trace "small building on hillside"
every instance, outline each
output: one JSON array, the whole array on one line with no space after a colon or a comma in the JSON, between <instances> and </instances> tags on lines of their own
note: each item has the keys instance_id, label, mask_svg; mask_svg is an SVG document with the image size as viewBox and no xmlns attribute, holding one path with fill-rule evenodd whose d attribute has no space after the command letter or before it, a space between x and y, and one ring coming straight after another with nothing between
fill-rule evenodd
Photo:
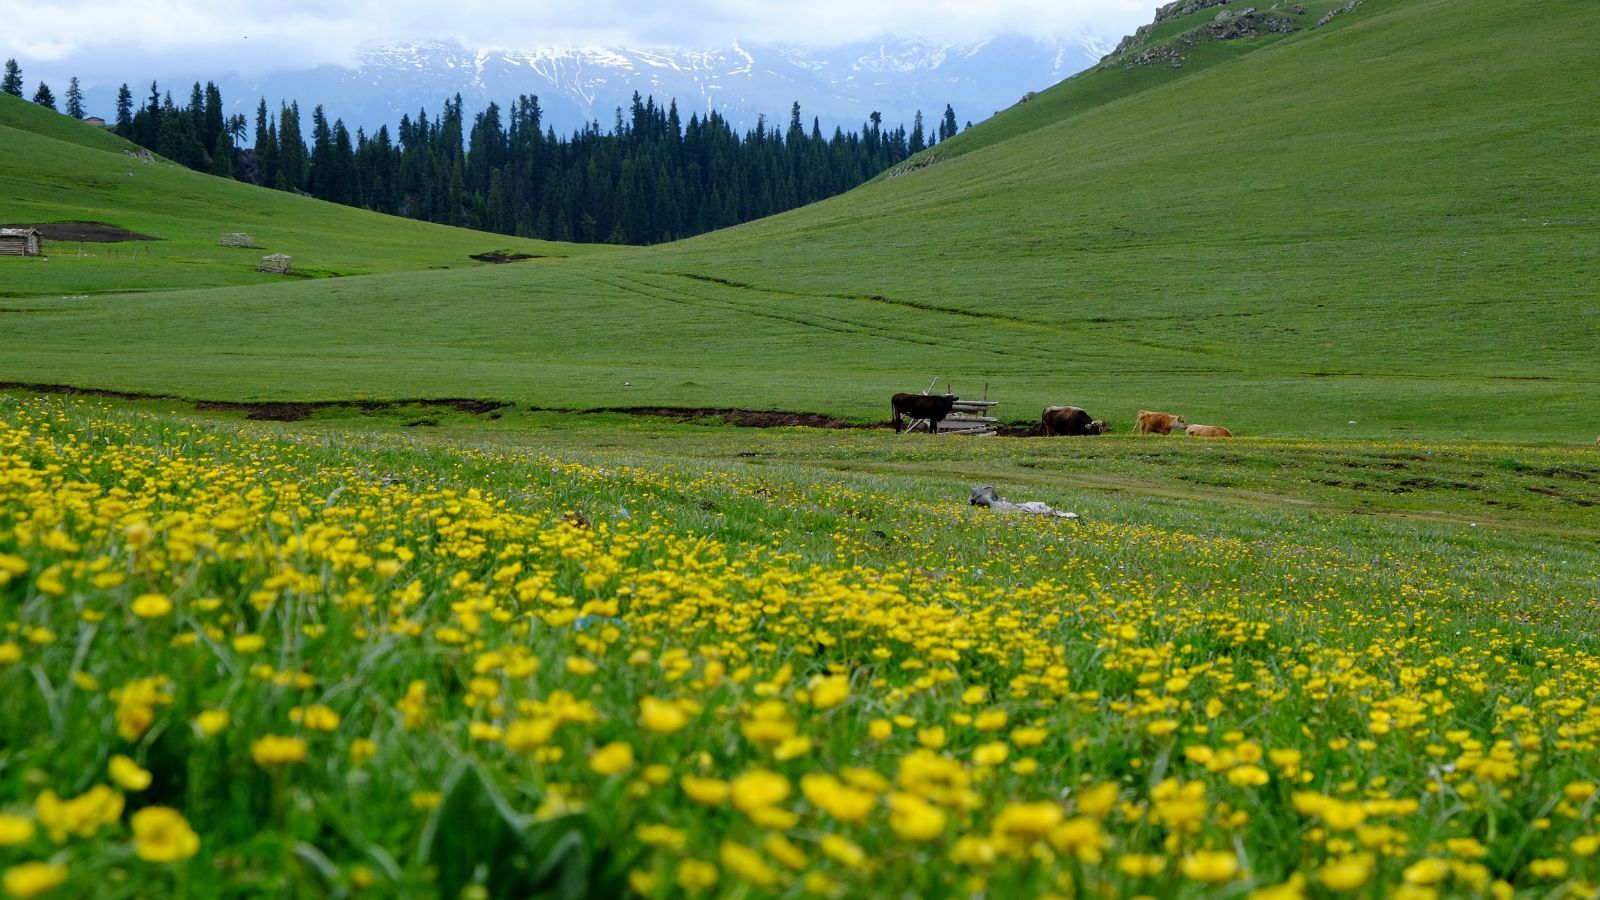
<instances>
[{"instance_id":1,"label":"small building on hillside","mask_svg":"<svg viewBox=\"0 0 1600 900\"><path fill-rule=\"evenodd\" d=\"M292 258L288 255L279 253L261 257L260 263L257 267L257 271L269 273L286 275L292 273Z\"/></svg>"},{"instance_id":2,"label":"small building on hillside","mask_svg":"<svg viewBox=\"0 0 1600 900\"><path fill-rule=\"evenodd\" d=\"M34 228L0 228L0 255L13 256L40 256L42 247L40 233Z\"/></svg>"},{"instance_id":3,"label":"small building on hillside","mask_svg":"<svg viewBox=\"0 0 1600 900\"><path fill-rule=\"evenodd\" d=\"M106 127L106 121L102 118L95 116L88 116L80 120L85 124L98 127Z\"/></svg>"}]
</instances>

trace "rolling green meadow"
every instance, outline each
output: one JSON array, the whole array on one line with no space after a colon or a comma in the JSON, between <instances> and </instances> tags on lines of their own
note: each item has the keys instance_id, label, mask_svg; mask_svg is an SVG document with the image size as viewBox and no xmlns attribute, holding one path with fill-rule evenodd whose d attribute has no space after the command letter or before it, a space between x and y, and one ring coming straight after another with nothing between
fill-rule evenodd
<instances>
[{"instance_id":1,"label":"rolling green meadow","mask_svg":"<svg viewBox=\"0 0 1600 900\"><path fill-rule=\"evenodd\" d=\"M854 192L783 215L666 246L639 248L550 244L394 219L135 159L117 138L0 94L0 217L7 222L103 221L161 240L47 247L48 259L0 258L0 693L0 889L12 897L1587 897L1600 890L1600 238L1600 111L1592 92L1594 6L1584 0L1368 0L1353 7L1318 0L1290 13L1298 31L1201 41L1218 8L1165 19L1142 46L1040 93ZM1025 424L1046 404L1079 404L1116 429L1094 438L932 437L884 429L891 392L922 390L933 377ZM1141 407L1233 428L1233 440L1131 434ZM1011 501L1042 500L1077 518L995 514L966 500L983 483ZM813 414L828 427L737 427L762 412ZM293 254L300 279L253 272L261 253ZM1181 65L1125 66L1151 47L1182 55ZM495 249L538 257L504 266L468 258ZM242 229L264 249L219 248L217 236Z\"/></svg>"},{"instance_id":2,"label":"rolling green meadow","mask_svg":"<svg viewBox=\"0 0 1600 900\"><path fill-rule=\"evenodd\" d=\"M1593 346L1600 339L1594 169L1581 162L1600 134L1599 115L1579 77L1585 3L1508 4L1373 0L1323 28L1288 35L1230 61L1174 71L1127 96L1091 95L1089 85L1131 75L1115 65L1074 78L950 144L996 132L1005 139L796 212L673 245L444 272L144 294L134 304L88 292L59 274L7 316L0 378L228 399L476 397L563 408L660 405L801 409L865 421L883 418L884 394L923 387L936 374L969 395L988 383L1008 418L1032 418L1044 404L1072 403L1119 424L1142 408L1175 408L1244 433L1275 436L1463 436L1568 441L1592 438ZM321 241L297 258L310 271L350 267L369 251L353 241ZM392 266L425 270L504 243L466 243ZM77 267L59 256L27 267L6 293L21 296L37 270ZM397 234L450 233L360 216ZM349 212L274 195L273 202L330 215ZM212 215L203 239L228 227ZM222 186L172 170L187 183ZM1479 64L1492 43L1496 65Z\"/></svg>"}]
</instances>

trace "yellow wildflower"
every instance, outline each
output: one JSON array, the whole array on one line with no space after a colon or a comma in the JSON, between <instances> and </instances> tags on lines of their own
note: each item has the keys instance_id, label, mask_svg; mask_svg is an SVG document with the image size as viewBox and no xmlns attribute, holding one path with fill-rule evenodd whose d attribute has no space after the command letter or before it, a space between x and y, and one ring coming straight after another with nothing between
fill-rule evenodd
<instances>
[{"instance_id":1,"label":"yellow wildflower","mask_svg":"<svg viewBox=\"0 0 1600 900\"><path fill-rule=\"evenodd\" d=\"M37 831L35 823L31 820L25 817L13 814L0 813L0 847L10 847L25 843L33 838Z\"/></svg>"},{"instance_id":2,"label":"yellow wildflower","mask_svg":"<svg viewBox=\"0 0 1600 900\"><path fill-rule=\"evenodd\" d=\"M764 861L758 853L746 846L730 841L723 841L719 849L719 858L725 870L758 887L767 888L776 884L779 879L778 873Z\"/></svg>"},{"instance_id":3,"label":"yellow wildflower","mask_svg":"<svg viewBox=\"0 0 1600 900\"><path fill-rule=\"evenodd\" d=\"M730 792L730 785L725 781L718 779L693 776L683 776L680 781L681 786L690 799L706 805L719 805L727 801Z\"/></svg>"},{"instance_id":4,"label":"yellow wildflower","mask_svg":"<svg viewBox=\"0 0 1600 900\"><path fill-rule=\"evenodd\" d=\"M639 722L646 730L660 734L670 734L684 728L688 723L688 716L679 705L652 697L644 697L639 702Z\"/></svg>"},{"instance_id":5,"label":"yellow wildflower","mask_svg":"<svg viewBox=\"0 0 1600 900\"><path fill-rule=\"evenodd\" d=\"M30 862L9 867L3 873L3 885L6 893L15 898L29 898L39 896L55 889L67 879L69 872L67 866L63 864L38 862Z\"/></svg>"},{"instance_id":6,"label":"yellow wildflower","mask_svg":"<svg viewBox=\"0 0 1600 900\"><path fill-rule=\"evenodd\" d=\"M1363 885L1370 877L1373 867L1373 861L1370 856L1363 854L1344 857L1318 869L1318 879L1331 890L1338 892L1352 891Z\"/></svg>"},{"instance_id":7,"label":"yellow wildflower","mask_svg":"<svg viewBox=\"0 0 1600 900\"><path fill-rule=\"evenodd\" d=\"M718 870L713 864L699 860L687 859L680 864L677 875L677 884L684 889L690 891L700 891L714 886L718 879Z\"/></svg>"},{"instance_id":8,"label":"yellow wildflower","mask_svg":"<svg viewBox=\"0 0 1600 900\"><path fill-rule=\"evenodd\" d=\"M730 786L732 803L734 807L747 813L780 803L789 796L791 789L789 782L782 775L755 768L733 779Z\"/></svg>"},{"instance_id":9,"label":"yellow wildflower","mask_svg":"<svg viewBox=\"0 0 1600 900\"><path fill-rule=\"evenodd\" d=\"M864 868L866 863L866 853L861 847L848 839L836 833L830 833L824 837L820 843L820 848L825 855L848 868L857 869Z\"/></svg>"},{"instance_id":10,"label":"yellow wildflower","mask_svg":"<svg viewBox=\"0 0 1600 900\"><path fill-rule=\"evenodd\" d=\"M166 615L172 611L173 607L172 601L163 594L153 593L146 593L133 600L130 606L131 611L139 618L149 619L158 618Z\"/></svg>"},{"instance_id":11,"label":"yellow wildflower","mask_svg":"<svg viewBox=\"0 0 1600 900\"><path fill-rule=\"evenodd\" d=\"M811 705L817 709L827 709L838 705L843 702L849 697L850 690L849 677L840 675L814 679L811 688Z\"/></svg>"},{"instance_id":12,"label":"yellow wildflower","mask_svg":"<svg viewBox=\"0 0 1600 900\"><path fill-rule=\"evenodd\" d=\"M142 791L149 787L153 778L152 773L142 768L132 758L119 754L111 757L108 766L108 772L112 780L125 790L132 791Z\"/></svg>"},{"instance_id":13,"label":"yellow wildflower","mask_svg":"<svg viewBox=\"0 0 1600 900\"><path fill-rule=\"evenodd\" d=\"M634 764L634 752L631 746L624 742L613 742L596 750L590 757L589 764L591 769L597 773L606 776L615 775L630 769Z\"/></svg>"},{"instance_id":14,"label":"yellow wildflower","mask_svg":"<svg viewBox=\"0 0 1600 900\"><path fill-rule=\"evenodd\" d=\"M211 737L226 728L230 720L230 715L226 710L214 709L208 709L199 713L193 721L195 727L204 737Z\"/></svg>"},{"instance_id":15,"label":"yellow wildflower","mask_svg":"<svg viewBox=\"0 0 1600 900\"><path fill-rule=\"evenodd\" d=\"M269 734L251 743L252 757L259 766L268 767L291 765L304 762L307 756L307 745L304 739L297 737L289 737Z\"/></svg>"},{"instance_id":16,"label":"yellow wildflower","mask_svg":"<svg viewBox=\"0 0 1600 900\"><path fill-rule=\"evenodd\" d=\"M1221 884L1233 880L1239 872L1239 863L1236 855L1229 851L1198 851L1183 858L1180 869L1187 878L1209 884Z\"/></svg>"},{"instance_id":17,"label":"yellow wildflower","mask_svg":"<svg viewBox=\"0 0 1600 900\"><path fill-rule=\"evenodd\" d=\"M939 836L945 829L947 817L944 811L912 794L896 793L889 796L890 815L889 822L892 829L902 838L912 841L929 841Z\"/></svg>"},{"instance_id":18,"label":"yellow wildflower","mask_svg":"<svg viewBox=\"0 0 1600 900\"><path fill-rule=\"evenodd\" d=\"M134 838L135 853L142 859L149 862L173 862L188 859L198 851L200 839L180 813L170 808L153 805L140 810L133 815L130 823Z\"/></svg>"}]
</instances>

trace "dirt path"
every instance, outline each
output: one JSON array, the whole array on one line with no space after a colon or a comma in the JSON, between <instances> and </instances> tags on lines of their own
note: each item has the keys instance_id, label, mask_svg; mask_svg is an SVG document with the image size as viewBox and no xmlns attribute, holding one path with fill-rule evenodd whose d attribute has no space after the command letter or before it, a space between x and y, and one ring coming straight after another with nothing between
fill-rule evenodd
<instances>
[{"instance_id":1,"label":"dirt path","mask_svg":"<svg viewBox=\"0 0 1600 900\"><path fill-rule=\"evenodd\" d=\"M159 241L163 238L138 233L109 223L70 221L66 222L38 223L0 226L8 228L35 228L45 240L67 242L90 243L110 243L136 241Z\"/></svg>"}]
</instances>

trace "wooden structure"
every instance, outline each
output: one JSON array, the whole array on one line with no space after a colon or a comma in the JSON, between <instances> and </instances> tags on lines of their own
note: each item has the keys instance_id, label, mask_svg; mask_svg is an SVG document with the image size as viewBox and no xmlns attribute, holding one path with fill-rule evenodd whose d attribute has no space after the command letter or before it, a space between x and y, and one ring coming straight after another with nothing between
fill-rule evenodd
<instances>
[{"instance_id":1,"label":"wooden structure","mask_svg":"<svg viewBox=\"0 0 1600 900\"><path fill-rule=\"evenodd\" d=\"M246 233L230 233L222 235L219 241L219 245L224 247L253 248L256 246L252 237Z\"/></svg>"},{"instance_id":2,"label":"wooden structure","mask_svg":"<svg viewBox=\"0 0 1600 900\"><path fill-rule=\"evenodd\" d=\"M0 255L9 256L40 256L42 251L42 244L40 234L35 228L0 228Z\"/></svg>"},{"instance_id":3,"label":"wooden structure","mask_svg":"<svg viewBox=\"0 0 1600 900\"><path fill-rule=\"evenodd\" d=\"M985 384L984 400L956 400L952 405L950 414L938 423L936 435L952 434L986 437L997 435L998 419L989 414L999 402L988 400L988 388ZM927 432L931 429L928 419L916 419L911 421L902 434L920 430ZM928 395L937 381L937 377L922 394Z\"/></svg>"},{"instance_id":4,"label":"wooden structure","mask_svg":"<svg viewBox=\"0 0 1600 900\"><path fill-rule=\"evenodd\" d=\"M272 254L261 258L257 271L286 275L292 272L292 258L285 254Z\"/></svg>"}]
</instances>

